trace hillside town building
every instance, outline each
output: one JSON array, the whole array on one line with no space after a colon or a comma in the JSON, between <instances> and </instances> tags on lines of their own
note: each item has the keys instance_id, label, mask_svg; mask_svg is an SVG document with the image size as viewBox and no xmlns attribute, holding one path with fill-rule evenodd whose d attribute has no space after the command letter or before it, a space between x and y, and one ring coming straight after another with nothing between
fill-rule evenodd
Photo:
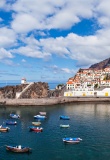
<instances>
[{"instance_id":1,"label":"hillside town building","mask_svg":"<svg viewBox=\"0 0 110 160\"><path fill-rule=\"evenodd\" d=\"M110 96L110 67L106 67L108 68L98 70L90 69L79 69L79 70L74 77L70 78L69 79L66 84L66 93L65 91L64 96Z\"/></svg>"}]
</instances>

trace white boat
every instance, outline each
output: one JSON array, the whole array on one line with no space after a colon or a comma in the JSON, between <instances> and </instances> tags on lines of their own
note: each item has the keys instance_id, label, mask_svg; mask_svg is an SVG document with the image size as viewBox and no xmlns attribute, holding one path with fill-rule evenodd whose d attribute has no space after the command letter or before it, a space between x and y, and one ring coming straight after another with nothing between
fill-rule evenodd
<instances>
[{"instance_id":1,"label":"white boat","mask_svg":"<svg viewBox=\"0 0 110 160\"><path fill-rule=\"evenodd\" d=\"M67 143L71 143L75 144L79 143L81 143L79 142L83 140L81 138L77 138L65 137L67 138L63 138L63 142Z\"/></svg>"},{"instance_id":2,"label":"white boat","mask_svg":"<svg viewBox=\"0 0 110 160\"><path fill-rule=\"evenodd\" d=\"M39 112L40 115L46 115L46 112Z\"/></svg>"},{"instance_id":3,"label":"white boat","mask_svg":"<svg viewBox=\"0 0 110 160\"><path fill-rule=\"evenodd\" d=\"M41 122L32 122L32 125L37 126L41 125Z\"/></svg>"},{"instance_id":4,"label":"white boat","mask_svg":"<svg viewBox=\"0 0 110 160\"><path fill-rule=\"evenodd\" d=\"M45 119L46 117L47 116L39 115L35 115L34 118L39 119Z\"/></svg>"},{"instance_id":5,"label":"white boat","mask_svg":"<svg viewBox=\"0 0 110 160\"><path fill-rule=\"evenodd\" d=\"M12 118L19 119L20 117L20 115L16 114L10 114L11 119Z\"/></svg>"},{"instance_id":6,"label":"white boat","mask_svg":"<svg viewBox=\"0 0 110 160\"><path fill-rule=\"evenodd\" d=\"M61 129L62 128L67 128L71 126L68 124L66 125L60 124Z\"/></svg>"}]
</instances>

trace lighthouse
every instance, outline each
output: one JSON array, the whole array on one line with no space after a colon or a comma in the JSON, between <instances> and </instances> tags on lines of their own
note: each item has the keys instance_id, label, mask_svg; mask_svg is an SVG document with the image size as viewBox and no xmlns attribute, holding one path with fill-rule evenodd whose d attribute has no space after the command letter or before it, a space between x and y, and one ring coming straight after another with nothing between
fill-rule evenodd
<instances>
[{"instance_id":1,"label":"lighthouse","mask_svg":"<svg viewBox=\"0 0 110 160\"><path fill-rule=\"evenodd\" d=\"M22 78L21 80L21 84L26 84L27 83L26 78Z\"/></svg>"}]
</instances>

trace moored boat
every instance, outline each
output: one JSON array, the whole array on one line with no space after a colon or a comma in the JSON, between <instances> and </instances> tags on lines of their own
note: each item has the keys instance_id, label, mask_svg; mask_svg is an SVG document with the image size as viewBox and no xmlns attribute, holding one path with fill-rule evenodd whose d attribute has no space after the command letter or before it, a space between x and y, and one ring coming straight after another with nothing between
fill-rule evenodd
<instances>
[{"instance_id":1,"label":"moored boat","mask_svg":"<svg viewBox=\"0 0 110 160\"><path fill-rule=\"evenodd\" d=\"M39 119L45 119L46 117L47 116L39 115L35 115L34 118Z\"/></svg>"},{"instance_id":2,"label":"moored boat","mask_svg":"<svg viewBox=\"0 0 110 160\"><path fill-rule=\"evenodd\" d=\"M10 128L9 127L5 127L1 125L0 128L0 132L5 132L9 131Z\"/></svg>"},{"instance_id":3,"label":"moored boat","mask_svg":"<svg viewBox=\"0 0 110 160\"><path fill-rule=\"evenodd\" d=\"M13 118L17 119L20 118L20 115L16 114L10 114L10 117Z\"/></svg>"},{"instance_id":4,"label":"moored boat","mask_svg":"<svg viewBox=\"0 0 110 160\"><path fill-rule=\"evenodd\" d=\"M30 126L29 129L30 127L30 131L41 132L43 131L43 128L41 127Z\"/></svg>"},{"instance_id":5,"label":"moored boat","mask_svg":"<svg viewBox=\"0 0 110 160\"><path fill-rule=\"evenodd\" d=\"M67 116L62 115L61 117L60 115L60 119L67 120L71 119L69 118L71 117Z\"/></svg>"},{"instance_id":6,"label":"moored boat","mask_svg":"<svg viewBox=\"0 0 110 160\"><path fill-rule=\"evenodd\" d=\"M39 112L40 115L46 115L46 112Z\"/></svg>"},{"instance_id":7,"label":"moored boat","mask_svg":"<svg viewBox=\"0 0 110 160\"><path fill-rule=\"evenodd\" d=\"M14 121L7 120L6 123L6 125L16 125L17 123L18 122Z\"/></svg>"},{"instance_id":8,"label":"moored boat","mask_svg":"<svg viewBox=\"0 0 110 160\"><path fill-rule=\"evenodd\" d=\"M21 145L15 146L10 146L6 145L6 150L18 153L23 153L32 151L31 150L31 148L22 146Z\"/></svg>"},{"instance_id":9,"label":"moored boat","mask_svg":"<svg viewBox=\"0 0 110 160\"><path fill-rule=\"evenodd\" d=\"M64 124L60 124L60 127L63 128L69 128L71 126L69 124L65 125Z\"/></svg>"},{"instance_id":10,"label":"moored boat","mask_svg":"<svg viewBox=\"0 0 110 160\"><path fill-rule=\"evenodd\" d=\"M79 142L83 140L81 138L77 138L65 137L67 138L63 138L63 142L67 143L71 143L75 144L79 143L81 143Z\"/></svg>"},{"instance_id":11,"label":"moored boat","mask_svg":"<svg viewBox=\"0 0 110 160\"><path fill-rule=\"evenodd\" d=\"M41 122L32 122L32 125L37 126L41 125Z\"/></svg>"}]
</instances>

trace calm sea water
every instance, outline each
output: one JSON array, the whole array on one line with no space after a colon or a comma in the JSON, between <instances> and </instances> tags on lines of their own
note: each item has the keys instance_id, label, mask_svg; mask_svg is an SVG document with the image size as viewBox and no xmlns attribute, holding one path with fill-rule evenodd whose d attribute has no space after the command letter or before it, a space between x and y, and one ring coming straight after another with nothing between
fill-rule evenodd
<instances>
[{"instance_id":1,"label":"calm sea water","mask_svg":"<svg viewBox=\"0 0 110 160\"><path fill-rule=\"evenodd\" d=\"M47 82L49 86L49 89L55 89L58 84L66 84L66 82ZM14 86L12 85L16 86L14 85L20 85L20 82L7 82L3 83L0 83L0 87L3 87L9 85L10 86Z\"/></svg>"},{"instance_id":2,"label":"calm sea water","mask_svg":"<svg viewBox=\"0 0 110 160\"><path fill-rule=\"evenodd\" d=\"M6 120L9 119L9 113L15 113L20 114L21 118L17 120L18 124L15 126L10 126L10 131L6 133L0 133L0 160L22 160L20 159L27 160L106 160L110 159L110 104L65 104L63 105L46 106L34 107L29 106L21 107L10 107L0 106L0 124L5 125ZM39 111L47 111L47 120L41 121L41 125L44 129L42 133L29 132L29 127L34 120L33 116L39 113ZM32 147L32 153L28 154L26 153L22 154L9 152L5 150L5 145L20 145ZM83 139L80 144L69 144L65 145L61 139L65 137L79 137ZM70 120L60 120L59 117L61 115L66 115L70 116ZM60 128L59 125L62 124L70 124L70 128Z\"/></svg>"}]
</instances>

